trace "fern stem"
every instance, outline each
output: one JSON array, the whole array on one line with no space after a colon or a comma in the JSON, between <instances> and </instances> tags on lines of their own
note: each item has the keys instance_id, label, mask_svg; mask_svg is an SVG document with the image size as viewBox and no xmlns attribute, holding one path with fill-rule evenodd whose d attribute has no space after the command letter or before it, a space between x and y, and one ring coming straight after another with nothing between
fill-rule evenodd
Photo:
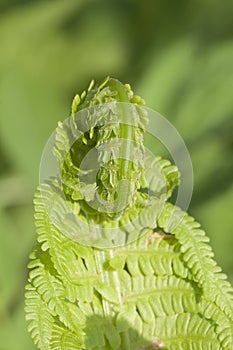
<instances>
[{"instance_id":1,"label":"fern stem","mask_svg":"<svg viewBox=\"0 0 233 350\"><path fill-rule=\"evenodd\" d=\"M121 346L121 350L132 350L131 347L129 336L128 332L123 332L121 335L121 339L122 341Z\"/></svg>"},{"instance_id":2,"label":"fern stem","mask_svg":"<svg viewBox=\"0 0 233 350\"><path fill-rule=\"evenodd\" d=\"M109 286L110 285L109 278L108 274L105 272L103 267L105 262L107 261L106 251L104 250L102 250L94 249L94 251L96 266L97 272L100 277L102 282L106 282ZM102 299L102 302L104 314L106 316L110 316L111 312L110 311L110 307L109 302L105 301L107 300Z\"/></svg>"},{"instance_id":3,"label":"fern stem","mask_svg":"<svg viewBox=\"0 0 233 350\"><path fill-rule=\"evenodd\" d=\"M128 105L123 105L121 106L122 110L122 117L121 115L122 120L122 124L120 126L119 138L123 138L125 141L122 148L121 153L121 170L120 168L121 175L121 179L128 179L129 177L129 173L128 175L129 169L129 159L132 159L130 153L130 142L132 139L132 133L131 118L128 111ZM128 96L124 86L120 83L112 79L109 84L113 86L114 88L118 93L119 98L120 102L124 102L128 103L130 102Z\"/></svg>"},{"instance_id":4,"label":"fern stem","mask_svg":"<svg viewBox=\"0 0 233 350\"><path fill-rule=\"evenodd\" d=\"M119 277L118 271L117 270L113 272L113 281L117 294L120 306L121 304L122 306L122 300L121 289ZM109 250L110 259L111 258L115 257L114 256L114 250L113 249Z\"/></svg>"}]
</instances>

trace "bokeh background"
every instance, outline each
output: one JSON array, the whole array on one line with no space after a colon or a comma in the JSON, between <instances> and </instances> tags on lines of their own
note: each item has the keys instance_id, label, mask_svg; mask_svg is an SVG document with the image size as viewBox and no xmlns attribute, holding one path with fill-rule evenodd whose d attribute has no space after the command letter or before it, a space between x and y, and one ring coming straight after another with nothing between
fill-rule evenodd
<instances>
[{"instance_id":1,"label":"bokeh background","mask_svg":"<svg viewBox=\"0 0 233 350\"><path fill-rule=\"evenodd\" d=\"M233 175L233 0L144 0L54 0L40 1L0 0L0 350L31 350L35 349L26 331L23 307L24 286L26 282L28 255L35 240L32 199L38 180L39 162L44 145L59 120L63 120L69 115L71 102L74 94L86 88L92 78L99 82L108 74L131 84L136 93L144 97L148 106L160 112L174 124L184 139L190 152L194 167L195 183L192 203L188 211L200 221L210 237L216 258L233 283Z\"/></svg>"}]
</instances>

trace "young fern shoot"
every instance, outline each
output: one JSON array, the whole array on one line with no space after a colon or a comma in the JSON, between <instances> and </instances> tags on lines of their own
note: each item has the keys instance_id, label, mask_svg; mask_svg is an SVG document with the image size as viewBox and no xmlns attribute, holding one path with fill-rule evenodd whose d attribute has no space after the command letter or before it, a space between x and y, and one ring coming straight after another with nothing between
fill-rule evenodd
<instances>
[{"instance_id":1,"label":"young fern shoot","mask_svg":"<svg viewBox=\"0 0 233 350\"><path fill-rule=\"evenodd\" d=\"M107 350L153 350L157 349L178 350L231 350L233 346L233 289L215 262L208 238L195 220L169 201L172 192L179 184L179 174L177 168L168 161L145 151L144 136L149 120L143 100L134 94L128 84L124 85L115 79L107 78L102 84L96 85L92 81L87 91L74 97L71 117L57 127L53 152L57 160L57 174L39 185L35 198L35 223L37 230L37 243L30 256L29 272L29 283L26 288L26 316L29 331L39 350L76 350L80 349Z\"/></svg>"}]
</instances>

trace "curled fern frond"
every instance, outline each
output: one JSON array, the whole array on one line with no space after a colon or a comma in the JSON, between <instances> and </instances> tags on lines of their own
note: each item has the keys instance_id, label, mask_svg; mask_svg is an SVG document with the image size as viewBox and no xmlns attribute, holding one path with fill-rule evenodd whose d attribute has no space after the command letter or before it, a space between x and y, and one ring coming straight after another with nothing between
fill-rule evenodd
<instances>
[{"instance_id":1,"label":"curled fern frond","mask_svg":"<svg viewBox=\"0 0 233 350\"><path fill-rule=\"evenodd\" d=\"M74 98L71 117L66 123L59 123L56 133L56 143L53 151L58 163L60 175L40 184L34 198L37 244L30 256L29 284L26 289L26 315L29 331L37 347L42 350L111 349L116 350L153 350L157 349L180 350L231 350L233 345L233 297L232 288L213 258L213 253L206 235L193 218L168 201L175 187L179 185L179 173L177 168L168 161L146 153L142 142L148 120L142 99L134 94L129 86L108 77L102 84L96 85L92 82L87 90Z\"/></svg>"}]
</instances>

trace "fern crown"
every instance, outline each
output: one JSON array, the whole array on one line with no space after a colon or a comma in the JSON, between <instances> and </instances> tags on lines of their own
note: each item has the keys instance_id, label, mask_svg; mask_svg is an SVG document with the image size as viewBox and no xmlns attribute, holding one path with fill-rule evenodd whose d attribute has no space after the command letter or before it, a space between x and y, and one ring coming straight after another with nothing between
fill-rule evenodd
<instances>
[{"instance_id":1,"label":"fern crown","mask_svg":"<svg viewBox=\"0 0 233 350\"><path fill-rule=\"evenodd\" d=\"M59 123L56 132L56 143L53 150L59 169L59 176L50 179L40 185L35 195L35 223L37 231L37 243L30 256L29 272L29 283L26 288L26 315L29 331L37 347L42 350L110 349L117 350L189 349L194 350L231 350L233 342L233 305L232 288L213 258L213 253L206 235L195 220L169 200L174 188L179 185L179 174L177 168L168 161L146 153L144 146L144 135L148 120L144 107L144 101L133 93L129 85L124 85L115 79L107 78L101 85L95 85L92 81L87 91L75 96L72 106L72 114L67 123Z\"/></svg>"}]
</instances>

